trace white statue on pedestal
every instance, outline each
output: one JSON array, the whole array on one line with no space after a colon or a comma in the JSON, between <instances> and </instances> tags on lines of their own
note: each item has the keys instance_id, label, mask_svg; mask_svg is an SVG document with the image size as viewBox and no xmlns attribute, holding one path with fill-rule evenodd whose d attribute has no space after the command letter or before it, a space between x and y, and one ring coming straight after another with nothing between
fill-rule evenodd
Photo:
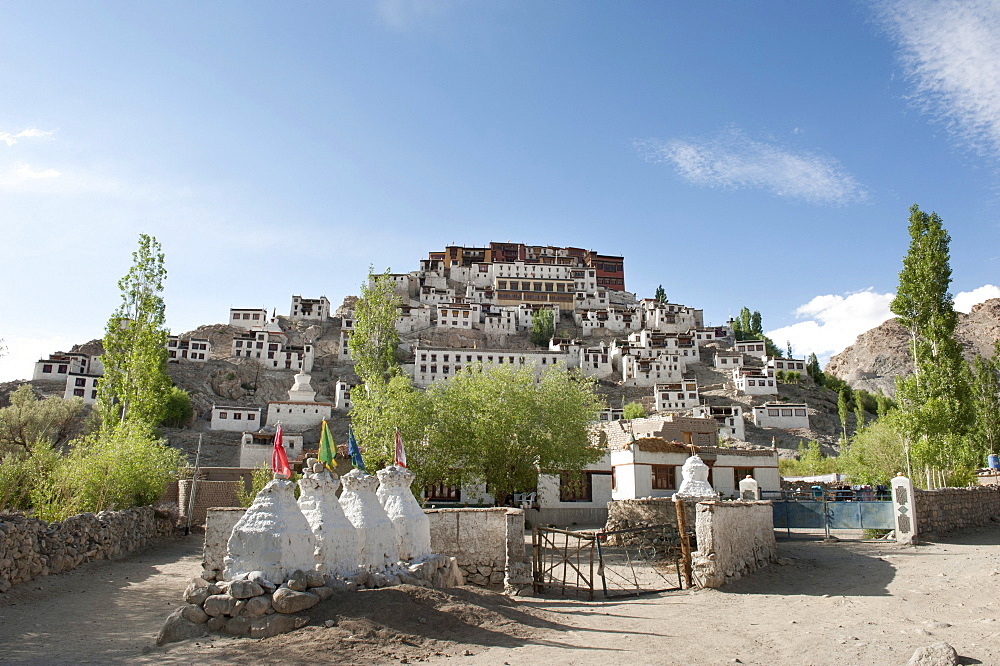
<instances>
[{"instance_id":1,"label":"white statue on pedestal","mask_svg":"<svg viewBox=\"0 0 1000 666\"><path fill-rule=\"evenodd\" d=\"M296 570L315 571L318 565L316 543L309 524L299 508L294 496L295 483L284 479L274 479L259 492L251 506L236 525L228 541L224 575L224 580L231 580L236 576L254 571L262 571L268 580L284 581Z\"/></svg>"},{"instance_id":2,"label":"white statue on pedestal","mask_svg":"<svg viewBox=\"0 0 1000 666\"><path fill-rule=\"evenodd\" d=\"M417 502L410 488L415 475L404 467L393 465L377 472L380 483L377 495L394 526L400 560L410 560L431 554L430 522L428 517Z\"/></svg>"},{"instance_id":3,"label":"white statue on pedestal","mask_svg":"<svg viewBox=\"0 0 1000 666\"><path fill-rule=\"evenodd\" d=\"M718 499L718 494L708 481L710 470L698 455L691 455L681 468L682 482L679 489L674 495L674 500L695 500Z\"/></svg>"},{"instance_id":4,"label":"white statue on pedestal","mask_svg":"<svg viewBox=\"0 0 1000 666\"><path fill-rule=\"evenodd\" d=\"M359 537L360 555L359 564L374 570L380 570L397 561L398 557L395 528L376 496L375 491L378 480L372 476L355 468L341 478L345 489L340 498L340 503L347 518L357 530Z\"/></svg>"},{"instance_id":5,"label":"white statue on pedestal","mask_svg":"<svg viewBox=\"0 0 1000 666\"><path fill-rule=\"evenodd\" d=\"M300 493L298 505L309 524L316 539L322 573L349 575L356 572L360 561L360 542L362 537L346 516L335 492L341 483L338 476L329 472L321 462L309 460L307 464L307 470L299 481ZM308 471L309 466L316 471Z\"/></svg>"}]
</instances>

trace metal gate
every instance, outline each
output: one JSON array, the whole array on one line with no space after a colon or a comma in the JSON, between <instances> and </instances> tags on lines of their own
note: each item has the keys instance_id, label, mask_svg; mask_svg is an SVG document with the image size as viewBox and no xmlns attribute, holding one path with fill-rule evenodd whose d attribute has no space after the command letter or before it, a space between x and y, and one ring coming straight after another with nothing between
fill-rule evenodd
<instances>
[{"instance_id":1,"label":"metal gate","mask_svg":"<svg viewBox=\"0 0 1000 666\"><path fill-rule=\"evenodd\" d=\"M682 552L679 533L672 524L612 531L578 532L536 526L532 531L534 591L539 594L552 594L584 596L592 601L595 597L612 598L682 589Z\"/></svg>"},{"instance_id":2,"label":"metal gate","mask_svg":"<svg viewBox=\"0 0 1000 666\"><path fill-rule=\"evenodd\" d=\"M894 530L893 504L889 499L869 500L848 499L842 494L834 492L817 493L808 495L783 491L779 493L763 493L764 498L772 501L774 528L785 529L788 539L792 537L792 529L823 531L827 538L831 537L831 530Z\"/></svg>"}]
</instances>

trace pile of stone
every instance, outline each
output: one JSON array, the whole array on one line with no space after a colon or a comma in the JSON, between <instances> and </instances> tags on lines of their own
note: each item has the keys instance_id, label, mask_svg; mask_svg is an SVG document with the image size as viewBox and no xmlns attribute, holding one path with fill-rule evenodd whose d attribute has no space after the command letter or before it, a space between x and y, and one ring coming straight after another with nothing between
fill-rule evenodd
<instances>
[{"instance_id":1,"label":"pile of stone","mask_svg":"<svg viewBox=\"0 0 1000 666\"><path fill-rule=\"evenodd\" d=\"M173 533L176 524L169 516L159 514L151 507L140 507L121 511L78 514L60 522L51 523L17 514L0 516L0 593L5 592L14 585L30 581L37 577L68 571L88 561L114 558L144 547L151 539Z\"/></svg>"},{"instance_id":2,"label":"pile of stone","mask_svg":"<svg viewBox=\"0 0 1000 666\"><path fill-rule=\"evenodd\" d=\"M210 582L200 578L193 578L184 593L185 605L178 608L168 617L157 638L157 645L204 636L210 632L221 633L236 637L265 638L292 631L309 624L310 618L302 613L337 593L407 584L424 587L452 587L463 584L462 577L453 558L441 555L430 555L410 563L400 563L381 572L360 572L347 578L297 570L280 585L269 581L262 571L251 572L231 581Z\"/></svg>"}]
</instances>

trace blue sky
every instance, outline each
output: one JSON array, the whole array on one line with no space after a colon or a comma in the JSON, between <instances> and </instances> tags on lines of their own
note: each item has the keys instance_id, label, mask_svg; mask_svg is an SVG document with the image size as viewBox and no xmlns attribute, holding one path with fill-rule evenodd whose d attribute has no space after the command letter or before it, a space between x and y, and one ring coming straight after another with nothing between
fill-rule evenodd
<instances>
[{"instance_id":1,"label":"blue sky","mask_svg":"<svg viewBox=\"0 0 1000 666\"><path fill-rule=\"evenodd\" d=\"M0 5L0 331L9 352L0 362L0 380L29 376L37 357L99 336L119 297L115 283L128 269L139 232L157 236L167 256L167 321L174 333L225 320L229 307L263 306L287 313L291 294L339 300L357 290L369 267L414 270L425 253L451 243L479 246L492 240L585 247L626 256L626 288L646 298L662 283L671 300L704 309L707 323L721 323L745 305L759 310L778 344L827 357L885 318L907 242L906 221L911 203L939 212L952 236L952 264L959 307L997 294L1000 217L1000 8L996 2L480 2L386 0L336 3L172 2L10 2Z\"/></svg>"}]
</instances>

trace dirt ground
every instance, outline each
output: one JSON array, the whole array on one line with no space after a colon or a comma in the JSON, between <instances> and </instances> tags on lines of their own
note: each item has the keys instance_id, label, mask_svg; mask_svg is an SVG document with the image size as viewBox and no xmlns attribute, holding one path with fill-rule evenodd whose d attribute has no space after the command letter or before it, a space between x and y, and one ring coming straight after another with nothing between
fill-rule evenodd
<instances>
[{"instance_id":1,"label":"dirt ground","mask_svg":"<svg viewBox=\"0 0 1000 666\"><path fill-rule=\"evenodd\" d=\"M297 632L261 641L213 637L156 648L155 635L172 608L178 605L188 578L199 573L200 535L161 543L124 561L91 563L75 571L21 585L0 597L0 664L186 664L207 661L223 664L364 663L573 664L758 664L771 666L821 664L905 664L915 648L943 640L955 646L964 663L1000 664L1000 526L956 533L910 549L884 543L780 541L781 555L792 563L772 567L722 589L685 592L609 602L530 598L510 600L501 595L471 588L444 591L405 587L336 596L309 611L313 625Z\"/></svg>"}]
</instances>

